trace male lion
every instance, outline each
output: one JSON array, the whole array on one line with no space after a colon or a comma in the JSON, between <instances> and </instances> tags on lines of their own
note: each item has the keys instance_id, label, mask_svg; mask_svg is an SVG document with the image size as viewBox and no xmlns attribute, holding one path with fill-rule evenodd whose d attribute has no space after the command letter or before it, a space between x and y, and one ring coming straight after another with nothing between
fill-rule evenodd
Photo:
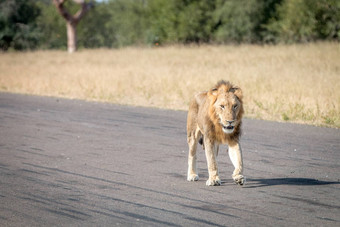
<instances>
[{"instance_id":1,"label":"male lion","mask_svg":"<svg viewBox=\"0 0 340 227\"><path fill-rule=\"evenodd\" d=\"M197 142L203 145L205 152L208 166L209 178L205 184L209 186L221 185L221 181L218 175L218 171L216 158L218 154L219 144L228 144L229 148L229 156L235 168L232 177L236 184L243 185L245 182L245 178L242 174L243 168L243 164L241 148L239 143L239 139L241 132L241 121L244 111L242 103L242 92L240 88L234 86L230 83L222 80L218 82L214 88L207 92L203 92L196 95L190 104L187 120L187 141L189 146L188 167L187 181L198 181L198 176L196 166L196 158Z\"/></svg>"}]
</instances>

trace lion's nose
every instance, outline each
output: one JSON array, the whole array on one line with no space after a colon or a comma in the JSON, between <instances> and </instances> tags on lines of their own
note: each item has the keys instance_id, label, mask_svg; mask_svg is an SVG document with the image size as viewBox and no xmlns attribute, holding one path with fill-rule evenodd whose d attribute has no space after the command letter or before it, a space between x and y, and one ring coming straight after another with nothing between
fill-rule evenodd
<instances>
[{"instance_id":1,"label":"lion's nose","mask_svg":"<svg viewBox=\"0 0 340 227\"><path fill-rule=\"evenodd\" d=\"M228 125L230 125L235 121L233 120L229 120L226 122L230 124Z\"/></svg>"}]
</instances>

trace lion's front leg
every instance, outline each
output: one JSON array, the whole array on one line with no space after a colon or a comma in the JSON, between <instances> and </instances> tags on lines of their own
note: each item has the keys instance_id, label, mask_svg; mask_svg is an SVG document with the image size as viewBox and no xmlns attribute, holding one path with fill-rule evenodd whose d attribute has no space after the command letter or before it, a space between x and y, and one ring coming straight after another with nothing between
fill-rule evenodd
<instances>
[{"instance_id":1,"label":"lion's front leg","mask_svg":"<svg viewBox=\"0 0 340 227\"><path fill-rule=\"evenodd\" d=\"M239 143L236 142L229 145L229 156L232 163L235 169L232 175L232 177L236 184L243 185L245 184L246 179L243 175L243 163L242 152L241 147Z\"/></svg>"},{"instance_id":2,"label":"lion's front leg","mask_svg":"<svg viewBox=\"0 0 340 227\"><path fill-rule=\"evenodd\" d=\"M209 139L205 139L204 137L205 148L205 152L207 161L209 176L209 178L206 183L207 186L214 186L221 185L221 181L218 175L218 170L216 158L217 158L218 150L218 144L211 143Z\"/></svg>"}]
</instances>

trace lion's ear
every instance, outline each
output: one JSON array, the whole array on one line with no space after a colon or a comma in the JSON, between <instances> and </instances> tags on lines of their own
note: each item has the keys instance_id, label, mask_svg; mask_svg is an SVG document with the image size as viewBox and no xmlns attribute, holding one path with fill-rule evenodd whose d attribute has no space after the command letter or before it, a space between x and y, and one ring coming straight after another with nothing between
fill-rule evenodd
<instances>
[{"instance_id":1,"label":"lion's ear","mask_svg":"<svg viewBox=\"0 0 340 227\"><path fill-rule=\"evenodd\" d=\"M215 87L214 89L211 89L207 94L210 101L211 106L212 105L216 102L218 93L218 91Z\"/></svg>"},{"instance_id":2,"label":"lion's ear","mask_svg":"<svg viewBox=\"0 0 340 227\"><path fill-rule=\"evenodd\" d=\"M218 94L218 89L217 88L213 88L209 93L210 95L217 96Z\"/></svg>"},{"instance_id":3,"label":"lion's ear","mask_svg":"<svg viewBox=\"0 0 340 227\"><path fill-rule=\"evenodd\" d=\"M234 93L240 100L242 100L243 96L241 88L237 87L234 87L229 90Z\"/></svg>"}]
</instances>

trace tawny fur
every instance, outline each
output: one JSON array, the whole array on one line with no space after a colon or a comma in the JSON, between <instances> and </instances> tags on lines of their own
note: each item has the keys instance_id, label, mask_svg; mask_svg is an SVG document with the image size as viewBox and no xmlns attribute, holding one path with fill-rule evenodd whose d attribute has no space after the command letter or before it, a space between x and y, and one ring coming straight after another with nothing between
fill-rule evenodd
<instances>
[{"instance_id":1,"label":"tawny fur","mask_svg":"<svg viewBox=\"0 0 340 227\"><path fill-rule=\"evenodd\" d=\"M234 153L231 157L233 164L236 163L235 170L233 176L235 181L241 177L243 181L242 171L243 165L241 150L239 144L239 140L241 133L242 116L244 112L242 98L242 93L241 89L233 85L229 82L223 81L219 81L210 91L197 94L190 104L188 113L187 126L187 137L189 148L189 158L188 179L189 181L198 180L198 177L196 169L196 154L197 142L201 142L205 150L208 162L209 178L207 185L220 185L218 174L216 158L219 144L227 144L232 147ZM231 130L227 126L233 126Z\"/></svg>"},{"instance_id":2,"label":"tawny fur","mask_svg":"<svg viewBox=\"0 0 340 227\"><path fill-rule=\"evenodd\" d=\"M231 83L223 81L221 81L216 85L217 86L207 93L209 100L210 103L209 108L209 117L210 119L213 123L210 128L209 131L214 132L213 135L215 135L217 142L224 144L229 142L227 141L238 141L241 134L241 120L244 112L242 102L242 92L239 87L234 87ZM218 95L222 95L226 93L232 92L238 99L241 104L240 109L237 115L237 119L238 123L233 133L231 134L227 134L223 132L222 127L220 123L220 119L218 117L216 113L216 109L214 105L217 100L218 96L212 94L216 91Z\"/></svg>"}]
</instances>

